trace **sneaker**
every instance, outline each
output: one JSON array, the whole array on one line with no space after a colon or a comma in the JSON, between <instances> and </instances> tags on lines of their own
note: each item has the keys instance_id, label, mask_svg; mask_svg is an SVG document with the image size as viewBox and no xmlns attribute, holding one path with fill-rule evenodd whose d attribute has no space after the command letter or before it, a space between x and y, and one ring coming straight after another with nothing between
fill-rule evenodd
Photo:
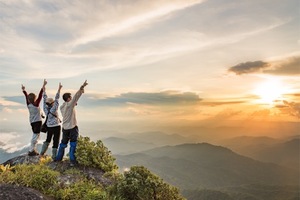
<instances>
[{"instance_id":1,"label":"sneaker","mask_svg":"<svg viewBox=\"0 0 300 200\"><path fill-rule=\"evenodd\" d=\"M28 156L36 156L40 154L35 150L28 152Z\"/></svg>"},{"instance_id":2,"label":"sneaker","mask_svg":"<svg viewBox=\"0 0 300 200\"><path fill-rule=\"evenodd\" d=\"M78 162L76 161L71 161L70 163L70 167L73 167L78 165Z\"/></svg>"}]
</instances>

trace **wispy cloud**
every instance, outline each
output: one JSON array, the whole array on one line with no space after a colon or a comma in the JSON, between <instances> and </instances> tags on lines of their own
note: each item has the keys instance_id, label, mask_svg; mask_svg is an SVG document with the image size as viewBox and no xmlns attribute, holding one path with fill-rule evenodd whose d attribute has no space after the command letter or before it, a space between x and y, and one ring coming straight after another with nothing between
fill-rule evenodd
<instances>
[{"instance_id":1,"label":"wispy cloud","mask_svg":"<svg viewBox=\"0 0 300 200\"><path fill-rule=\"evenodd\" d=\"M295 117L300 118L300 103L292 102L284 101L284 105L288 106L287 107L287 111L290 115Z\"/></svg>"},{"instance_id":2,"label":"wispy cloud","mask_svg":"<svg viewBox=\"0 0 300 200\"><path fill-rule=\"evenodd\" d=\"M0 98L0 105L3 106L20 106L22 102L23 104L25 100L24 99L24 98L22 99L23 101L21 101L21 97L2 97L4 98Z\"/></svg>"},{"instance_id":3,"label":"wispy cloud","mask_svg":"<svg viewBox=\"0 0 300 200\"><path fill-rule=\"evenodd\" d=\"M277 75L283 75L298 76L300 73L300 55L296 55L294 56L288 57L281 59L283 60L279 60L272 62L271 63L272 67L273 68L264 70L264 73L267 73Z\"/></svg>"},{"instance_id":4,"label":"wispy cloud","mask_svg":"<svg viewBox=\"0 0 300 200\"><path fill-rule=\"evenodd\" d=\"M133 104L156 105L171 105L169 106L175 105L194 104L198 103L203 100L196 93L190 92L167 91L162 91L164 92L153 93L139 92L141 93L136 92L124 93L113 97L109 97L100 99L94 98L90 98L85 101L84 104L97 106L124 105Z\"/></svg>"},{"instance_id":5,"label":"wispy cloud","mask_svg":"<svg viewBox=\"0 0 300 200\"><path fill-rule=\"evenodd\" d=\"M0 23L1 27L0 42L1 49L0 53L1 59L0 63L6 70L1 69L1 73L7 77L19 77L38 78L43 73L49 78L63 78L72 77L101 70L125 68L141 66L181 55L208 47L236 42L260 33L268 31L286 23L289 19L279 17L273 18L266 15L257 26L257 20L252 20L253 13L244 13L248 4L239 3L240 10L237 14L242 15L242 17L228 15L225 19L221 14L231 9L236 4L228 4L224 7L212 10L210 1L196 0L185 1L181 0L171 1L164 0L154 1L94 1L90 0L84 2L77 0L71 2L65 1L42 2L36 1L8 1L2 2L0 10L2 19ZM224 26L233 27L226 30L235 30L235 33L231 32L225 33L222 26L207 26L207 20L216 22L221 19ZM192 14L182 14L186 9ZM223 34L211 34L214 31ZM244 19L252 19L245 23ZM248 28L242 25L248 23ZM56 73L58 66L60 73ZM199 18L199 23L194 19Z\"/></svg>"},{"instance_id":6,"label":"wispy cloud","mask_svg":"<svg viewBox=\"0 0 300 200\"><path fill-rule=\"evenodd\" d=\"M159 1L142 1L134 2L134 6L129 6L130 1L123 1L123 5L122 3L115 7L112 5L104 5L103 11L96 18L101 23L94 24L86 29L84 30L84 34L80 37L76 39L73 45L85 44L89 42L102 40L104 38L119 35L125 34L129 32L131 33L139 30L145 28L145 26L150 26L154 22L171 13L175 11L181 10L199 3L203 2L203 0L174 1L169 1L161 0ZM117 15L114 13L120 13Z\"/></svg>"},{"instance_id":7,"label":"wispy cloud","mask_svg":"<svg viewBox=\"0 0 300 200\"><path fill-rule=\"evenodd\" d=\"M0 148L8 152L9 153L11 153L21 149L24 148L24 144L23 147L20 142L16 142L20 137L21 136L14 132L4 133L2 131L1 135L0 144Z\"/></svg>"},{"instance_id":8,"label":"wispy cloud","mask_svg":"<svg viewBox=\"0 0 300 200\"><path fill-rule=\"evenodd\" d=\"M202 105L211 106L220 106L234 104L239 104L246 103L246 101L227 101L221 100L223 101L206 101L201 103Z\"/></svg>"}]
</instances>

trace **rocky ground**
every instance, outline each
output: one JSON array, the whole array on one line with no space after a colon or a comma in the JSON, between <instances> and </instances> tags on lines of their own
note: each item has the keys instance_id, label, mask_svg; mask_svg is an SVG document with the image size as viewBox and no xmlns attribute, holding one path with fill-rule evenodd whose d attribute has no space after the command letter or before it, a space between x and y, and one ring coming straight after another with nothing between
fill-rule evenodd
<instances>
[{"instance_id":1,"label":"rocky ground","mask_svg":"<svg viewBox=\"0 0 300 200\"><path fill-rule=\"evenodd\" d=\"M31 188L20 186L8 184L0 184L0 199L3 200L54 200L53 198L49 197L48 197L44 195L38 191Z\"/></svg>"},{"instance_id":2,"label":"rocky ground","mask_svg":"<svg viewBox=\"0 0 300 200\"><path fill-rule=\"evenodd\" d=\"M68 160L57 162L51 162L46 165L53 170L60 172L60 176L58 178L59 183L63 185L68 185L73 183L77 181L83 176L91 180L91 179L103 185L108 185L112 184L112 180L103 176L104 172L99 169L89 167L85 167L80 165L71 166ZM20 199L25 200L37 200L41 199L52 200L53 198L48 197L42 194L38 191L31 188L21 186L6 184L0 184L0 200L16 200ZM18 164L39 164L41 156L29 156L26 154L21 155L6 161L1 165L7 165L14 166ZM71 169L76 169L80 171L80 175L76 174L64 174L65 171Z\"/></svg>"}]
</instances>

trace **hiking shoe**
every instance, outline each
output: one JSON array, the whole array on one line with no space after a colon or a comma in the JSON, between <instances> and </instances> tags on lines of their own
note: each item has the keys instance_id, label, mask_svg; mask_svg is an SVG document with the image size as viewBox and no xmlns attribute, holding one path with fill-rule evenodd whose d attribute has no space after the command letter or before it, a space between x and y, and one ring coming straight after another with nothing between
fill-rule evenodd
<instances>
[{"instance_id":1,"label":"hiking shoe","mask_svg":"<svg viewBox=\"0 0 300 200\"><path fill-rule=\"evenodd\" d=\"M70 167L73 167L78 165L78 162L76 161L71 161L70 163Z\"/></svg>"},{"instance_id":2,"label":"hiking shoe","mask_svg":"<svg viewBox=\"0 0 300 200\"><path fill-rule=\"evenodd\" d=\"M28 156L36 156L40 154L35 150L28 152Z\"/></svg>"}]
</instances>

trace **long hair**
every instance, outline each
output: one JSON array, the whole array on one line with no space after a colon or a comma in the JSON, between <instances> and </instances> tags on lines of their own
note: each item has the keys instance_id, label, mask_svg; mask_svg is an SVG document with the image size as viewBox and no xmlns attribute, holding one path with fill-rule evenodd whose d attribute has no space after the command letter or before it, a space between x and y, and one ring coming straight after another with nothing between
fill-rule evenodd
<instances>
[{"instance_id":1,"label":"long hair","mask_svg":"<svg viewBox=\"0 0 300 200\"><path fill-rule=\"evenodd\" d=\"M36 99L36 95L34 93L30 93L29 95L28 93L28 101L33 104Z\"/></svg>"}]
</instances>

